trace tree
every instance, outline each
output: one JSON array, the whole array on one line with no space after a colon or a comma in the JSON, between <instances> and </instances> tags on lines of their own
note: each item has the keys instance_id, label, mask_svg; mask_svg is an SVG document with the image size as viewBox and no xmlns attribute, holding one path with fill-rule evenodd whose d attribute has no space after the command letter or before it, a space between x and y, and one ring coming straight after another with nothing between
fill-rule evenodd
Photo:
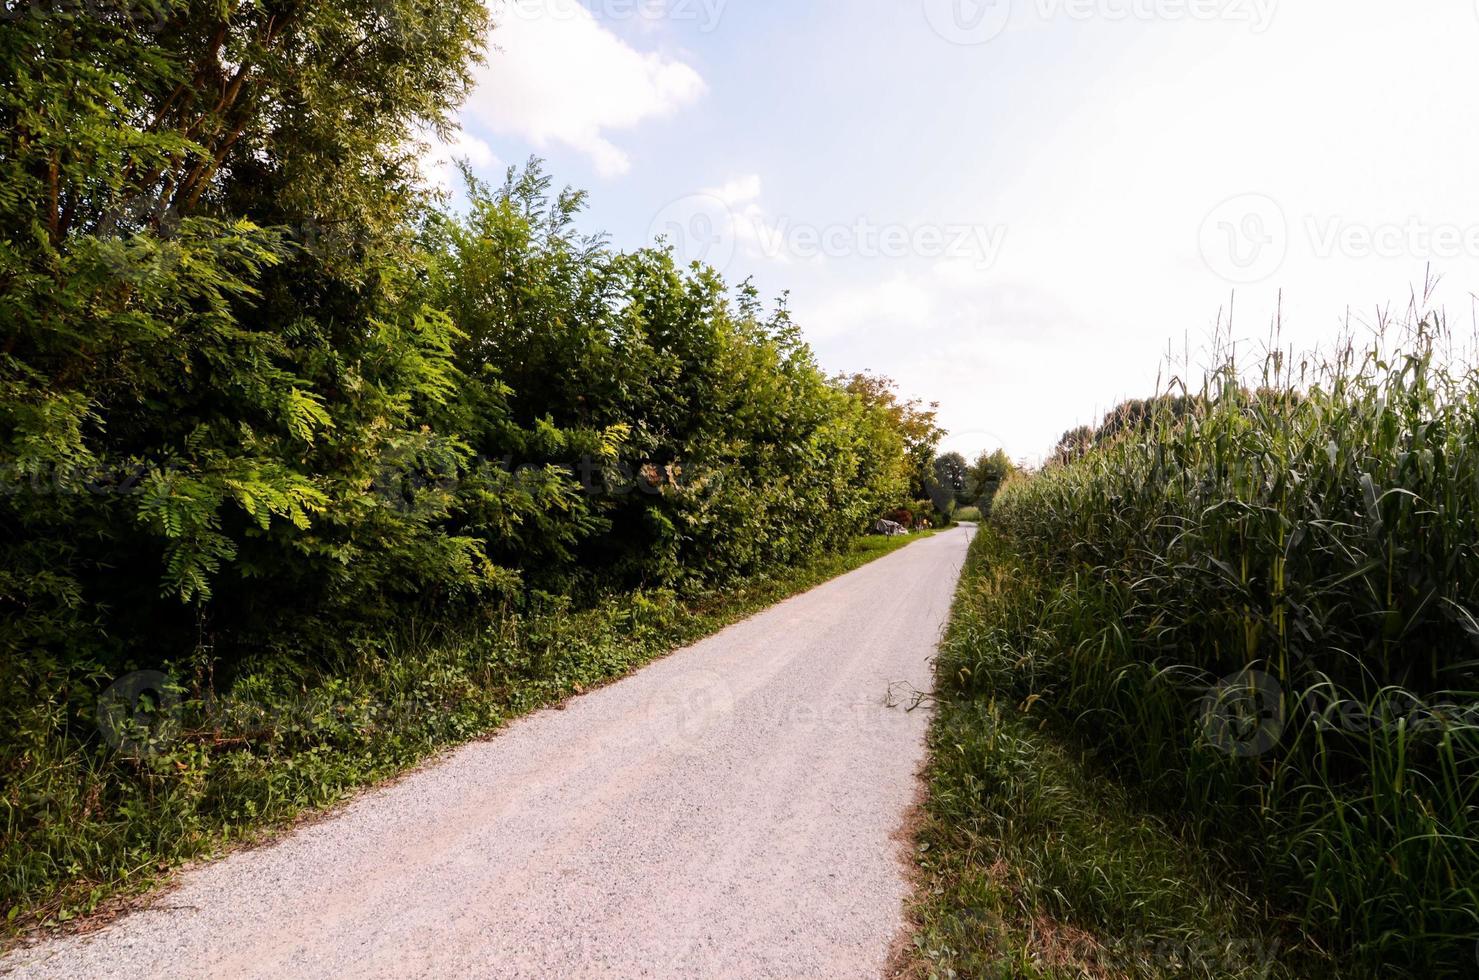
<instances>
[{"instance_id":1,"label":"tree","mask_svg":"<svg viewBox=\"0 0 1479 980\"><path fill-rule=\"evenodd\" d=\"M1070 462L1082 456L1094 445L1095 431L1091 426L1083 425L1067 431L1059 439L1050 458L1054 463L1065 463Z\"/></svg>"},{"instance_id":2,"label":"tree","mask_svg":"<svg viewBox=\"0 0 1479 980\"><path fill-rule=\"evenodd\" d=\"M908 479L910 496L916 498L926 496L933 477L933 465L936 449L946 433L937 423L938 403L925 403L920 399L901 400L897 393L897 384L889 378L864 372L838 376L838 381L850 392L863 399L865 403L881 408L889 416L893 428L903 436L909 467Z\"/></svg>"},{"instance_id":3,"label":"tree","mask_svg":"<svg viewBox=\"0 0 1479 980\"><path fill-rule=\"evenodd\" d=\"M985 516L990 515L995 496L1003 485L1017 472L1017 468L1002 448L990 453L982 452L969 470L969 495Z\"/></svg>"},{"instance_id":4,"label":"tree","mask_svg":"<svg viewBox=\"0 0 1479 980\"><path fill-rule=\"evenodd\" d=\"M1207 407L1205 400L1198 396L1162 394L1149 399L1128 399L1107 413L1097 427L1081 426L1065 432L1058 442L1050 459L1059 464L1071 462L1086 454L1090 449L1104 444L1126 433L1143 432L1159 418L1179 421ZM1240 397L1255 399L1265 396L1245 391L1239 392Z\"/></svg>"},{"instance_id":5,"label":"tree","mask_svg":"<svg viewBox=\"0 0 1479 980\"><path fill-rule=\"evenodd\" d=\"M250 647L245 631L322 616L337 623L323 638L341 640L345 621L371 631L396 597L441 597L507 582L471 539L446 533L436 509L393 508L369 491L387 453L427 440L417 414L458 388L448 318L417 301L413 217L430 202L417 183L415 134L448 126L488 27L486 11L477 1L358 0L224 4L149 0L66 11L48 3L18 5L0 31L0 444L8 476L25 489L4 495L0 647L41 675L59 663L118 667L207 644L217 631Z\"/></svg>"},{"instance_id":6,"label":"tree","mask_svg":"<svg viewBox=\"0 0 1479 980\"><path fill-rule=\"evenodd\" d=\"M950 452L936 458L933 469L935 482L943 492L950 495L957 505L964 506L971 502L970 471L965 459L959 452Z\"/></svg>"},{"instance_id":7,"label":"tree","mask_svg":"<svg viewBox=\"0 0 1479 980\"><path fill-rule=\"evenodd\" d=\"M510 522L506 538L488 540L489 552L547 589L568 590L575 574L593 589L637 583L708 584L802 558L854 536L904 493L904 444L892 414L822 375L783 301L767 311L747 283L733 296L712 269L681 266L667 248L621 253L574 229L584 195L556 189L537 163L510 171L501 188L471 181L467 216L435 218L428 229L432 302L450 311L462 334L452 345L464 382L451 407L479 456L507 456L538 468L567 466L588 459L600 486L629 484L637 469L666 474L660 492L602 492ZM491 527L501 512L478 513L471 527ZM506 418L488 410L506 405Z\"/></svg>"}]
</instances>

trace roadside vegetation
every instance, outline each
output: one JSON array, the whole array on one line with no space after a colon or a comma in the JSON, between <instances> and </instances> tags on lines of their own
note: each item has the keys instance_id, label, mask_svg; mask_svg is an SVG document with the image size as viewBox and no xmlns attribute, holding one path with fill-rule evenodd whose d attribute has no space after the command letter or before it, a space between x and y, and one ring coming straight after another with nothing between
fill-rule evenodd
<instances>
[{"instance_id":1,"label":"roadside vegetation","mask_svg":"<svg viewBox=\"0 0 1479 980\"><path fill-rule=\"evenodd\" d=\"M13 924L75 914L179 859L271 826L533 707L616 675L746 609L867 557L853 543L880 515L922 497L939 434L931 407L898 397L887 378L825 376L785 310L660 246L620 253L578 226L584 195L556 187L535 161L491 185L471 177L456 207L422 183L423 136L446 135L490 27L481 1L356 0L218 5L162 0L69 12L22 4L0 32L0 659L0 915Z\"/></svg>"},{"instance_id":2,"label":"roadside vegetation","mask_svg":"<svg viewBox=\"0 0 1479 980\"><path fill-rule=\"evenodd\" d=\"M1043 700L1041 690L1025 695L1009 676L1016 668L1018 635L1030 630L1041 583L999 531L987 525L973 541L938 664L937 714L931 729L927 814L915 840L918 877L908 975L945 978L1052 978L1109 977L1291 978L1324 975L1329 964L1318 950L1302 944L1298 932L1253 891L1256 875L1240 856L1200 844L1176 812L1119 779Z\"/></svg>"},{"instance_id":3,"label":"roadside vegetation","mask_svg":"<svg viewBox=\"0 0 1479 980\"><path fill-rule=\"evenodd\" d=\"M357 790L398 773L454 745L486 736L520 715L602 685L742 618L918 540L916 536L862 536L837 553L705 594L681 598L670 590L623 592L583 609L558 600L500 617L495 626L478 630L409 626L386 644L382 659L305 665L288 677L274 664L244 675L223 692L200 676L171 680L141 677L151 708L120 717L110 732L120 751L110 754L85 741L34 758L13 787L34 820L10 826L3 866L11 912L5 928L12 937L41 925L58 925L150 887L179 862L268 837L307 812L340 803Z\"/></svg>"},{"instance_id":4,"label":"roadside vegetation","mask_svg":"<svg viewBox=\"0 0 1479 980\"><path fill-rule=\"evenodd\" d=\"M1126 406L1097 430L1072 434L1042 473L1009 482L995 501L990 526L979 537L938 669L942 707L936 727L925 867L933 878L921 909L921 960L943 975L1112 975L1473 976L1479 934L1479 621L1476 507L1479 490L1479 374L1451 355L1441 315L1414 316L1364 348L1350 344L1326 360L1274 354L1248 372L1229 356L1199 385ZM1278 949L1269 963L1250 954Z\"/></svg>"}]
</instances>

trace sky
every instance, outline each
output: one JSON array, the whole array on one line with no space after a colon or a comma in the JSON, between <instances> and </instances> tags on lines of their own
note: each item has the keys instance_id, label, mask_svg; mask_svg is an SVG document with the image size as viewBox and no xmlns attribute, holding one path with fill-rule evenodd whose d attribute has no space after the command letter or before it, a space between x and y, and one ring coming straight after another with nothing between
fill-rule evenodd
<instances>
[{"instance_id":1,"label":"sky","mask_svg":"<svg viewBox=\"0 0 1479 980\"><path fill-rule=\"evenodd\" d=\"M606 232L617 248L639 248L662 236L685 258L702 260L774 297L788 292L792 313L828 373L869 369L895 378L904 394L939 403L947 452L1004 449L1014 458L1039 461L1068 428L1095 421L1124 398L1149 396L1167 374L1195 372L1221 322L1244 353L1262 350L1280 309L1282 345L1300 350L1333 346L1350 324L1359 337L1387 309L1400 314L1429 281L1454 333L1472 334L1479 280L1479 0L873 0L490 0L496 26L455 144L438 149L437 179L446 180L453 155L495 180L507 166L538 155L558 182L589 191L585 229Z\"/></svg>"}]
</instances>

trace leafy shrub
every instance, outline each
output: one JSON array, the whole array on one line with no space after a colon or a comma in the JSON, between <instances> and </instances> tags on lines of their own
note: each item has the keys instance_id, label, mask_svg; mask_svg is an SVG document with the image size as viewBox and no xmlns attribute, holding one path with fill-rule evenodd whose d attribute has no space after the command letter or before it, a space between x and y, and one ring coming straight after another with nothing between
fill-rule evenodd
<instances>
[{"instance_id":1,"label":"leafy shrub","mask_svg":"<svg viewBox=\"0 0 1479 980\"><path fill-rule=\"evenodd\" d=\"M447 130L490 25L478 0L348 0L219 6L162 0L144 7L56 17L46 4L20 5L0 39L0 485L0 649L10 682L0 694L0 770L28 789L6 790L5 861L21 894L57 871L35 848L40 825L105 824L126 839L137 793L179 800L180 838L195 834L204 757L182 758L175 772L133 772L98 740L96 698L113 677L160 666L191 679L190 697L202 702L256 684L268 701L336 671L415 675L423 645L390 642L407 631L495 632L555 604L575 616L624 588L685 597L837 551L907 489L910 417L871 397L887 379L827 379L783 306L765 312L752 289L730 290L712 269L680 266L664 249L619 253L573 227L583 195L557 192L534 164L495 189L471 181L467 214L445 215L419 181L420 132ZM57 757L88 777L67 788L38 776ZM358 738L351 724L323 744Z\"/></svg>"}]
</instances>

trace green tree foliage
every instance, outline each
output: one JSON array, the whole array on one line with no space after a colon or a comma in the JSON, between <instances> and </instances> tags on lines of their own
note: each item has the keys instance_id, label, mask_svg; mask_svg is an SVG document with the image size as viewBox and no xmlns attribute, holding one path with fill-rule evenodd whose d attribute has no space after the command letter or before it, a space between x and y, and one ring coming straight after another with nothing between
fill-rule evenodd
<instances>
[{"instance_id":1,"label":"green tree foliage","mask_svg":"<svg viewBox=\"0 0 1479 980\"><path fill-rule=\"evenodd\" d=\"M956 451L938 456L935 461L933 469L935 483L958 505L963 506L971 504L969 467L963 455Z\"/></svg>"},{"instance_id":2,"label":"green tree foliage","mask_svg":"<svg viewBox=\"0 0 1479 980\"><path fill-rule=\"evenodd\" d=\"M900 399L894 382L884 377L863 372L837 378L849 392L863 399L865 403L883 409L891 421L892 428L903 435L908 469L906 475L909 495L916 498L925 496L934 477L933 466L938 445L947 432L937 424L938 403L926 403L918 399Z\"/></svg>"},{"instance_id":3,"label":"green tree foliage","mask_svg":"<svg viewBox=\"0 0 1479 980\"><path fill-rule=\"evenodd\" d=\"M110 673L203 644L217 633L260 644L282 623L387 611L392 599L484 591L501 580L474 540L451 535L429 514L392 511L367 492L386 447L417 437L421 407L454 391L453 326L444 313L417 304L410 218L424 197L416 186L414 132L444 125L464 90L487 20L478 3L387 3L21 5L0 34L0 441L6 480L2 646L23 680L9 692L20 712L46 711L55 698L86 693L57 680L70 674Z\"/></svg>"},{"instance_id":4,"label":"green tree foliage","mask_svg":"<svg viewBox=\"0 0 1479 980\"><path fill-rule=\"evenodd\" d=\"M1143 433L1157 417L1180 419L1206 407L1204 400L1185 394L1162 394L1149 399L1131 399L1124 401L1108 413L1097 427L1080 426L1064 433L1050 457L1050 462L1065 463L1078 459L1094 447L1104 445L1118 437Z\"/></svg>"},{"instance_id":5,"label":"green tree foliage","mask_svg":"<svg viewBox=\"0 0 1479 980\"><path fill-rule=\"evenodd\" d=\"M979 508L983 516L990 516L995 498L1000 490L1019 470L1002 448L990 453L982 452L971 466L968 473L969 501Z\"/></svg>"},{"instance_id":6,"label":"green tree foliage","mask_svg":"<svg viewBox=\"0 0 1479 980\"><path fill-rule=\"evenodd\" d=\"M43 756L102 773L97 807L122 807L132 775L107 769L92 702L106 681L132 669L173 665L206 689L269 676L280 687L312 672L395 660L395 638L421 622L474 628L540 603L585 603L612 589L643 585L701 592L838 548L904 493L933 430L931 414L894 398L884 378L862 391L822 374L783 305L766 311L748 286L731 292L711 269L680 266L664 249L621 253L574 228L583 196L560 191L533 165L495 189L472 181L465 215L441 214L418 178L419 134L447 129L490 25L478 0L145 2L7 5L0 37L0 534L0 649L10 682L0 697L0 772L32 771ZM15 842L48 818L45 801L5 797Z\"/></svg>"},{"instance_id":7,"label":"green tree foliage","mask_svg":"<svg viewBox=\"0 0 1479 980\"><path fill-rule=\"evenodd\" d=\"M469 213L463 219L437 215L430 224L429 302L450 312L460 329L454 357L465 384L449 411L479 458L512 461L520 471L576 477L586 495L578 501L547 500L536 519L487 542L501 559L547 577L551 570L589 585L711 582L801 560L846 541L902 492L904 439L894 414L849 392L823 376L783 305L767 313L747 285L732 302L723 282L709 268L679 266L665 249L618 253L573 228L584 197L569 190L557 193L536 164L510 174L501 189L471 181ZM481 534L496 530L496 513L475 518ZM553 567L548 558L576 559Z\"/></svg>"}]
</instances>

